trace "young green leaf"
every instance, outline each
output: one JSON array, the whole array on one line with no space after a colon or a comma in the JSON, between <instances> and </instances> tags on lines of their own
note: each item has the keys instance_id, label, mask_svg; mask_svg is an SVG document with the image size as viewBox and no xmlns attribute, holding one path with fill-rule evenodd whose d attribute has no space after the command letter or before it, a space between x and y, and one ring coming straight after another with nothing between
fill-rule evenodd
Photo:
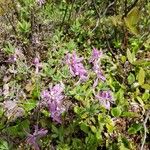
<instances>
[{"instance_id":1,"label":"young green leaf","mask_svg":"<svg viewBox=\"0 0 150 150\"><path fill-rule=\"evenodd\" d=\"M131 134L135 134L139 131L141 130L142 126L141 124L134 124L128 129L128 133Z\"/></svg>"},{"instance_id":2,"label":"young green leaf","mask_svg":"<svg viewBox=\"0 0 150 150\"><path fill-rule=\"evenodd\" d=\"M138 14L140 14L138 9L139 8L135 7L128 13L127 17L124 18L125 24L129 30L130 31L134 34L137 35L138 33L138 31L136 25L138 23L140 15Z\"/></svg>"},{"instance_id":3,"label":"young green leaf","mask_svg":"<svg viewBox=\"0 0 150 150\"><path fill-rule=\"evenodd\" d=\"M141 87L146 90L150 90L150 85L148 84L143 84Z\"/></svg>"},{"instance_id":4,"label":"young green leaf","mask_svg":"<svg viewBox=\"0 0 150 150\"><path fill-rule=\"evenodd\" d=\"M8 142L2 139L0 139L0 150L9 150Z\"/></svg>"},{"instance_id":5,"label":"young green leaf","mask_svg":"<svg viewBox=\"0 0 150 150\"><path fill-rule=\"evenodd\" d=\"M116 108L112 108L111 113L114 117L119 117L121 114L122 113L120 108L118 107L114 107Z\"/></svg>"},{"instance_id":6,"label":"young green leaf","mask_svg":"<svg viewBox=\"0 0 150 150\"><path fill-rule=\"evenodd\" d=\"M128 79L128 82L130 85L135 82L135 78L134 74L130 73L127 79Z\"/></svg>"},{"instance_id":7,"label":"young green leaf","mask_svg":"<svg viewBox=\"0 0 150 150\"><path fill-rule=\"evenodd\" d=\"M37 102L34 100L26 100L28 101L24 102L23 107L25 110L25 111L29 112L27 111L30 111L36 107Z\"/></svg>"},{"instance_id":8,"label":"young green leaf","mask_svg":"<svg viewBox=\"0 0 150 150\"><path fill-rule=\"evenodd\" d=\"M89 128L86 123L82 122L80 125L80 129L86 133L90 132L89 131Z\"/></svg>"},{"instance_id":9,"label":"young green leaf","mask_svg":"<svg viewBox=\"0 0 150 150\"><path fill-rule=\"evenodd\" d=\"M142 85L144 84L145 76L145 72L143 68L140 68L140 70L138 74L138 82L141 86Z\"/></svg>"},{"instance_id":10,"label":"young green leaf","mask_svg":"<svg viewBox=\"0 0 150 150\"><path fill-rule=\"evenodd\" d=\"M135 60L135 56L134 53L130 53L132 52L128 49L127 50L127 56L128 60L132 65Z\"/></svg>"}]
</instances>

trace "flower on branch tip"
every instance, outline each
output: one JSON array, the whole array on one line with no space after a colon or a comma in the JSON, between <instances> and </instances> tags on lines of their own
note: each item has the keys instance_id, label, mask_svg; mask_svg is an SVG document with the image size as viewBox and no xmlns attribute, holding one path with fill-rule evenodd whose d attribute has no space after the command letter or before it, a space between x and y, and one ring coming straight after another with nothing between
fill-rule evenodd
<instances>
[{"instance_id":1,"label":"flower on branch tip","mask_svg":"<svg viewBox=\"0 0 150 150\"><path fill-rule=\"evenodd\" d=\"M48 130L44 129L39 129L37 125L33 127L35 128L35 129L33 134L26 133L29 135L27 135L27 139L26 140L29 145L34 146L32 147L36 150L40 150L38 143L38 140L43 137L46 136L47 132L48 134Z\"/></svg>"},{"instance_id":2,"label":"flower on branch tip","mask_svg":"<svg viewBox=\"0 0 150 150\"><path fill-rule=\"evenodd\" d=\"M84 81L87 80L88 77L86 76L88 76L87 71L84 67L82 63L83 58L81 56L81 58L77 56L75 52L74 51L71 55L70 53L66 55L66 64L69 66L70 72L71 73L73 77L78 76L79 76L80 80L80 81Z\"/></svg>"},{"instance_id":3,"label":"flower on branch tip","mask_svg":"<svg viewBox=\"0 0 150 150\"><path fill-rule=\"evenodd\" d=\"M95 94L96 99L98 99L101 105L103 105L106 109L110 109L110 103L113 103L114 99L113 101L112 92L109 90L105 91L100 91L96 96Z\"/></svg>"}]
</instances>

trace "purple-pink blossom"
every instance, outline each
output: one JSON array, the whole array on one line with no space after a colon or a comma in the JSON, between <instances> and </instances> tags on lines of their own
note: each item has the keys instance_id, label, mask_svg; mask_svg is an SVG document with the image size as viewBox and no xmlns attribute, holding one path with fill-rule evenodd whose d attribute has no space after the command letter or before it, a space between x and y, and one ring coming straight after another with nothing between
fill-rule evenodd
<instances>
[{"instance_id":1,"label":"purple-pink blossom","mask_svg":"<svg viewBox=\"0 0 150 150\"><path fill-rule=\"evenodd\" d=\"M110 103L113 103L114 99L113 101L112 92L109 90L105 91L100 91L96 96L95 94L96 99L98 99L101 105L103 105L106 109L110 109Z\"/></svg>"},{"instance_id":2,"label":"purple-pink blossom","mask_svg":"<svg viewBox=\"0 0 150 150\"><path fill-rule=\"evenodd\" d=\"M51 114L51 118L55 121L59 123L61 123L61 115L65 110L64 106L63 105L63 101L64 95L62 93L64 89L64 85L62 84L57 84L54 86L49 88L49 90L44 90L41 94L42 101L42 105L46 106L49 110Z\"/></svg>"},{"instance_id":3,"label":"purple-pink blossom","mask_svg":"<svg viewBox=\"0 0 150 150\"><path fill-rule=\"evenodd\" d=\"M34 146L32 147L36 150L40 150L38 143L38 140L43 137L46 136L47 132L48 134L48 130L44 129L39 129L37 125L33 127L35 128L35 129L33 134L29 134L28 132L28 136L26 140L29 145Z\"/></svg>"},{"instance_id":4,"label":"purple-pink blossom","mask_svg":"<svg viewBox=\"0 0 150 150\"><path fill-rule=\"evenodd\" d=\"M69 66L70 72L71 73L73 77L78 76L79 76L80 80L80 81L84 81L87 80L87 75L88 77L87 71L84 67L82 63L83 58L78 57L74 51L71 55L70 53L66 55L66 64Z\"/></svg>"},{"instance_id":5,"label":"purple-pink blossom","mask_svg":"<svg viewBox=\"0 0 150 150\"><path fill-rule=\"evenodd\" d=\"M15 54L14 55L10 55L8 59L7 61L6 59L6 62L11 63L15 63L17 60L17 58Z\"/></svg>"},{"instance_id":6,"label":"purple-pink blossom","mask_svg":"<svg viewBox=\"0 0 150 150\"><path fill-rule=\"evenodd\" d=\"M106 79L101 69L100 64L99 62L101 57L102 57L102 51L97 50L99 49L93 48L92 54L89 62L93 64L93 71L95 72L96 76L96 78L94 82L93 87L96 87L97 86L99 81L103 81L103 83Z\"/></svg>"},{"instance_id":7,"label":"purple-pink blossom","mask_svg":"<svg viewBox=\"0 0 150 150\"><path fill-rule=\"evenodd\" d=\"M45 0L36 0L37 4L40 6L42 6L45 2Z\"/></svg>"},{"instance_id":8,"label":"purple-pink blossom","mask_svg":"<svg viewBox=\"0 0 150 150\"><path fill-rule=\"evenodd\" d=\"M106 79L103 73L103 71L102 71L100 66L96 60L93 64L93 71L95 72L96 76L96 78L94 82L93 87L96 87L97 86L99 81L100 81L104 82Z\"/></svg>"},{"instance_id":9,"label":"purple-pink blossom","mask_svg":"<svg viewBox=\"0 0 150 150\"><path fill-rule=\"evenodd\" d=\"M95 62L93 66L93 70L96 74L98 79L101 79L103 81L107 80L106 79L104 76L100 66L98 63L99 62Z\"/></svg>"},{"instance_id":10,"label":"purple-pink blossom","mask_svg":"<svg viewBox=\"0 0 150 150\"><path fill-rule=\"evenodd\" d=\"M40 61L38 57L36 57L35 59L34 57L33 63L35 67L36 71L35 69L35 72L37 75L39 73L39 69L42 68L42 63L40 63Z\"/></svg>"},{"instance_id":11,"label":"purple-pink blossom","mask_svg":"<svg viewBox=\"0 0 150 150\"><path fill-rule=\"evenodd\" d=\"M100 52L97 48L93 48L92 54L89 62L92 63L96 62L94 61L99 61L99 60L103 54L101 50Z\"/></svg>"}]
</instances>

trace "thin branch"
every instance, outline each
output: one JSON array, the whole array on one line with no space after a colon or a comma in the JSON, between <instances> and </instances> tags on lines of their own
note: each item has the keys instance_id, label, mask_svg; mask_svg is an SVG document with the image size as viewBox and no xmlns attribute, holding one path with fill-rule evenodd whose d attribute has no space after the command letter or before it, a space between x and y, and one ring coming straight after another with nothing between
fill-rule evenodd
<instances>
[{"instance_id":1,"label":"thin branch","mask_svg":"<svg viewBox=\"0 0 150 150\"><path fill-rule=\"evenodd\" d=\"M67 4L65 10L65 11L62 21L60 28L60 32L64 24L66 16L67 16L68 6Z\"/></svg>"},{"instance_id":2,"label":"thin branch","mask_svg":"<svg viewBox=\"0 0 150 150\"><path fill-rule=\"evenodd\" d=\"M144 145L146 140L147 134L147 129L146 125L149 117L150 115L150 111L148 111L148 112L145 119L143 124L144 130L144 135L142 144L140 150L144 150Z\"/></svg>"},{"instance_id":3,"label":"thin branch","mask_svg":"<svg viewBox=\"0 0 150 150\"><path fill-rule=\"evenodd\" d=\"M96 5L95 0L93 0L94 7L98 16L98 18L96 24L96 25L92 31L93 33L95 31L99 24L100 20L100 18L104 17L108 10L114 3L115 2L110 3L107 7L102 15L99 15L102 13L98 11L100 10L98 10Z\"/></svg>"},{"instance_id":4,"label":"thin branch","mask_svg":"<svg viewBox=\"0 0 150 150\"><path fill-rule=\"evenodd\" d=\"M114 5L115 1L111 3L110 3L105 10L103 14L103 16L107 13L108 9L113 5Z\"/></svg>"},{"instance_id":5,"label":"thin branch","mask_svg":"<svg viewBox=\"0 0 150 150\"><path fill-rule=\"evenodd\" d=\"M127 0L125 0L124 5L124 14L127 14Z\"/></svg>"},{"instance_id":6,"label":"thin branch","mask_svg":"<svg viewBox=\"0 0 150 150\"><path fill-rule=\"evenodd\" d=\"M68 23L71 17L71 14L73 10L74 5L76 0L74 0L72 3L71 8L68 19Z\"/></svg>"},{"instance_id":7,"label":"thin branch","mask_svg":"<svg viewBox=\"0 0 150 150\"><path fill-rule=\"evenodd\" d=\"M91 32L94 32L98 26L99 24L100 19L98 18L96 22L96 25Z\"/></svg>"}]
</instances>

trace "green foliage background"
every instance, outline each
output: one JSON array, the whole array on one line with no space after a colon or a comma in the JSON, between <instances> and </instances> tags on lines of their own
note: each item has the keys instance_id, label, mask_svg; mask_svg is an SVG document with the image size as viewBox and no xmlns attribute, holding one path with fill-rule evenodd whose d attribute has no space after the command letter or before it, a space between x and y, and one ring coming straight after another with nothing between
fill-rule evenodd
<instances>
[{"instance_id":1,"label":"green foliage background","mask_svg":"<svg viewBox=\"0 0 150 150\"><path fill-rule=\"evenodd\" d=\"M15 99L19 101L19 106L25 109L25 115L21 118L13 120L13 115L9 118L6 117L2 106L0 105L0 150L17 149L30 149L30 146L25 143L27 132L32 132L33 125L37 122L40 126L49 130L48 135L39 141L41 149L74 150L94 150L98 149L119 150L136 150L141 148L145 132L147 137L144 145L144 149L149 149L150 143L148 138L150 135L149 117L148 119L146 129L144 125L145 119L149 114L150 104L150 45L150 3L146 0L125 0L121 1L117 0L48 0L40 7L35 0L14 0L5 2L0 0L0 28L1 32L0 41L0 62L1 66L0 73L0 100L1 104L6 100L11 100ZM76 78L72 78L67 67L64 63L65 54L76 49L77 53L85 58L84 63L86 68L90 69L90 65L88 62L93 47L103 50L104 56L102 60L102 67L105 72L107 79L106 83L99 83L96 90L103 89L111 89L115 98L115 102L109 111L99 105L94 98L92 88L94 75L90 73L90 79L86 82L77 86L74 84L79 80ZM55 84L61 81L65 84L66 106L69 106L69 111L63 114L63 121L62 125L57 124L50 119L48 110L44 109L37 114L37 105L40 100L40 92L51 83ZM40 56L43 66L39 74L35 76L32 61L36 54ZM11 55L14 54L16 48L21 50L23 56L14 64L8 64L4 61ZM8 95L1 94L4 88L4 85L8 85L10 90ZM7 81L3 80L5 76L10 76Z\"/></svg>"}]
</instances>

